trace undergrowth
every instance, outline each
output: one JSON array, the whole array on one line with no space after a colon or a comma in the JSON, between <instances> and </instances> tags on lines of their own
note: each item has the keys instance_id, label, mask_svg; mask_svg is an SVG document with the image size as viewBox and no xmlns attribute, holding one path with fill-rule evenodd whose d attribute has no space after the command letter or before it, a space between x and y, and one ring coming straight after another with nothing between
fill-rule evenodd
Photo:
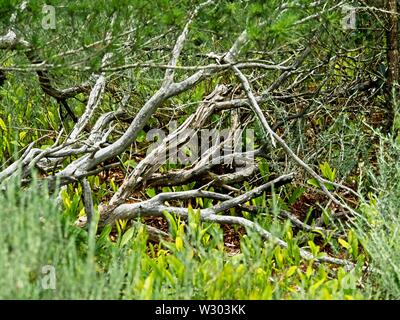
<instances>
[{"instance_id":1,"label":"undergrowth","mask_svg":"<svg viewBox=\"0 0 400 320\"><path fill-rule=\"evenodd\" d=\"M196 210L190 210L189 222L170 217L170 230L174 239L170 242L163 241L157 244L148 241L143 225L128 228L115 240L110 236L111 228L106 228L94 236L94 230L89 233L74 226L69 216L58 207L56 199L49 195L45 188L34 183L30 188L22 190L18 185L11 186L0 197L1 244L0 257L0 298L11 299L359 299L369 297L360 285L361 275L360 266L348 273L343 269L300 259L298 242L289 223L279 230L275 227L273 231L290 244L287 250L270 243L262 241L258 235L249 231L241 238L240 253L232 255L225 250L222 228L215 224L202 223ZM319 255L319 246L309 240L309 246L315 255Z\"/></svg>"}]
</instances>

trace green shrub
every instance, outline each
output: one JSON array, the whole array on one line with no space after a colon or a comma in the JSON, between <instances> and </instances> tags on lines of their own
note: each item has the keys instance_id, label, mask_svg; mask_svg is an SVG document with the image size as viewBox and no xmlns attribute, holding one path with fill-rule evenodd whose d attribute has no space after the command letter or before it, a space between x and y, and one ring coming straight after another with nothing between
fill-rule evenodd
<instances>
[{"instance_id":1,"label":"green shrub","mask_svg":"<svg viewBox=\"0 0 400 320\"><path fill-rule=\"evenodd\" d=\"M381 137L381 146L378 158L378 172L369 172L375 182L374 186L375 192L370 194L369 199L362 204L361 208L363 213L366 218L364 221L358 220L359 232L363 239L363 243L370 257L371 285L378 297L399 299L400 295L400 238L399 234L400 230L400 167L399 163L400 151L400 146L395 142L388 138Z\"/></svg>"}]
</instances>

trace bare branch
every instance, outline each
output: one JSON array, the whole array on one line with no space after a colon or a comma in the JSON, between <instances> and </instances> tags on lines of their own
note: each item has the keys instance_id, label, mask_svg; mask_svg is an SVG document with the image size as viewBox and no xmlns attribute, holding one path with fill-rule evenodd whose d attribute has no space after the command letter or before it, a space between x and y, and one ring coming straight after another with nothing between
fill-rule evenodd
<instances>
[{"instance_id":1,"label":"bare branch","mask_svg":"<svg viewBox=\"0 0 400 320\"><path fill-rule=\"evenodd\" d=\"M129 204L122 204L115 209L112 215L102 220L100 226L106 224L111 224L118 219L131 219L137 217L150 215L153 216L163 216L164 212L172 213L188 219L188 209L184 208L167 206L162 203L169 200L185 199L191 197L196 197L200 196L209 197L216 197L215 193L210 193L199 190L192 190L190 191L175 193L162 193L149 200L137 203ZM245 202L252 198L257 196L264 191L274 186L274 183L281 183L291 179L293 175L291 174L279 178L244 194L236 198L232 198L221 203L211 208L199 210L201 220L204 221L225 224L235 224L243 226L258 233L264 239L287 249L288 244L284 241L274 236L256 223L241 217L218 215L216 213L221 212ZM327 256L315 257L309 252L300 248L300 254L303 259L335 264L343 266L347 268L353 268L354 264L348 261Z\"/></svg>"},{"instance_id":2,"label":"bare branch","mask_svg":"<svg viewBox=\"0 0 400 320\"><path fill-rule=\"evenodd\" d=\"M90 230L94 215L94 211L92 193L90 185L86 178L83 178L81 182L83 191L82 193L85 210L87 221L88 229Z\"/></svg>"}]
</instances>

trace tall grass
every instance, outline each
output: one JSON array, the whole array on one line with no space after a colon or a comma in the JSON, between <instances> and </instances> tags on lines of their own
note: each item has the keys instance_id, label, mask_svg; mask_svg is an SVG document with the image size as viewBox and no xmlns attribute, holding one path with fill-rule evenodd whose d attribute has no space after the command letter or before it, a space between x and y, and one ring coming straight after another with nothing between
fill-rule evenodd
<instances>
[{"instance_id":1,"label":"tall grass","mask_svg":"<svg viewBox=\"0 0 400 320\"><path fill-rule=\"evenodd\" d=\"M372 286L374 289L377 297L398 299L400 296L400 162L400 144L391 139L381 136L380 139L381 143L375 172L370 172L370 176L374 182L373 187L374 191L370 193L370 198L361 207L366 219L365 221L358 221L358 229L363 239L364 245L370 257Z\"/></svg>"},{"instance_id":2,"label":"tall grass","mask_svg":"<svg viewBox=\"0 0 400 320\"><path fill-rule=\"evenodd\" d=\"M29 189L22 189L16 184L10 184L6 192L0 195L0 298L5 299L304 299L330 299L363 298L363 294L357 285L361 275L357 272L347 273L340 268L336 271L325 265L318 265L300 260L297 242L289 224L278 235L291 244L287 250L262 241L256 234L248 233L241 241L241 252L232 256L225 251L222 228L218 225L201 223L198 214L192 210L189 221L184 222L170 216L170 225L175 241L162 243L158 246L149 244L143 227L128 229L114 242L109 238L110 228L106 228L97 236L89 236L86 231L76 228L44 188L34 182ZM51 278L54 271L55 281Z\"/></svg>"},{"instance_id":3,"label":"tall grass","mask_svg":"<svg viewBox=\"0 0 400 320\"><path fill-rule=\"evenodd\" d=\"M0 239L0 299L30 299L109 298L117 298L124 283L125 273L123 269L125 264L118 265L119 260L117 256L114 261L108 269L111 274L101 272L101 263L97 263L94 255L95 248L89 248L87 233L72 226L66 217L62 215L56 204L55 200L49 197L47 192L34 183L32 187L26 190L20 189L16 184L9 186L5 194L0 196L0 222L1 226ZM55 271L55 283L52 282L52 271ZM114 255L110 250L109 254Z\"/></svg>"}]
</instances>

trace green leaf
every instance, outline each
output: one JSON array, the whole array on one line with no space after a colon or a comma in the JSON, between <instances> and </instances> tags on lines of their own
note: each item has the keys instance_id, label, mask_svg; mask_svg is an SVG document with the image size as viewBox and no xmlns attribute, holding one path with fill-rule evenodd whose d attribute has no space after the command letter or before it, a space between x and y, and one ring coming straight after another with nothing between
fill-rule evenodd
<instances>
[{"instance_id":1,"label":"green leaf","mask_svg":"<svg viewBox=\"0 0 400 320\"><path fill-rule=\"evenodd\" d=\"M268 182L268 179L270 174L268 162L264 159L261 159L258 163L259 170L265 182Z\"/></svg>"},{"instance_id":2,"label":"green leaf","mask_svg":"<svg viewBox=\"0 0 400 320\"><path fill-rule=\"evenodd\" d=\"M347 248L345 249L349 249L350 248L350 244L348 242L341 238L339 238L338 241L342 247Z\"/></svg>"},{"instance_id":3,"label":"green leaf","mask_svg":"<svg viewBox=\"0 0 400 320\"><path fill-rule=\"evenodd\" d=\"M280 247L277 247L275 250L274 255L276 263L279 268L281 268L283 267L284 257L282 253L282 251Z\"/></svg>"},{"instance_id":4,"label":"green leaf","mask_svg":"<svg viewBox=\"0 0 400 320\"><path fill-rule=\"evenodd\" d=\"M108 239L109 236L112 230L112 226L110 225L106 225L103 229L99 237L98 241L100 242Z\"/></svg>"},{"instance_id":5,"label":"green leaf","mask_svg":"<svg viewBox=\"0 0 400 320\"><path fill-rule=\"evenodd\" d=\"M307 180L307 183L315 187L320 188L321 188L320 183L314 178ZM328 183L324 183L325 187L329 190L333 190L335 189L333 185Z\"/></svg>"},{"instance_id":6,"label":"green leaf","mask_svg":"<svg viewBox=\"0 0 400 320\"><path fill-rule=\"evenodd\" d=\"M352 230L350 230L348 236L348 241L351 245L351 251L352 257L356 260L358 256L358 241L357 237Z\"/></svg>"},{"instance_id":7,"label":"green leaf","mask_svg":"<svg viewBox=\"0 0 400 320\"><path fill-rule=\"evenodd\" d=\"M156 190L153 188L150 188L146 189L146 194L151 198L155 196L156 194Z\"/></svg>"},{"instance_id":8,"label":"green leaf","mask_svg":"<svg viewBox=\"0 0 400 320\"><path fill-rule=\"evenodd\" d=\"M307 183L318 188L320 187L320 185L318 181L314 178L307 180Z\"/></svg>"},{"instance_id":9,"label":"green leaf","mask_svg":"<svg viewBox=\"0 0 400 320\"><path fill-rule=\"evenodd\" d=\"M118 189L118 187L115 183L113 179L112 178L109 182L111 187L114 192L116 192Z\"/></svg>"},{"instance_id":10,"label":"green leaf","mask_svg":"<svg viewBox=\"0 0 400 320\"><path fill-rule=\"evenodd\" d=\"M135 160L131 159L132 160L128 160L124 162L124 166L130 168L128 167L132 168L135 168L137 166L137 162Z\"/></svg>"},{"instance_id":11,"label":"green leaf","mask_svg":"<svg viewBox=\"0 0 400 320\"><path fill-rule=\"evenodd\" d=\"M323 220L325 225L327 226L329 225L331 213L329 209L324 210L326 209L324 209L322 213Z\"/></svg>"},{"instance_id":12,"label":"green leaf","mask_svg":"<svg viewBox=\"0 0 400 320\"><path fill-rule=\"evenodd\" d=\"M335 180L336 170L337 169L334 169L332 170L329 164L330 163L325 162L322 164L320 164L320 168L321 172L325 178L333 182Z\"/></svg>"},{"instance_id":13,"label":"green leaf","mask_svg":"<svg viewBox=\"0 0 400 320\"><path fill-rule=\"evenodd\" d=\"M123 234L121 242L121 247L126 245L132 238L134 234L134 228L130 228Z\"/></svg>"},{"instance_id":14,"label":"green leaf","mask_svg":"<svg viewBox=\"0 0 400 320\"><path fill-rule=\"evenodd\" d=\"M176 249L179 251L181 251L183 248L183 241L182 237L178 236L177 236L175 240Z\"/></svg>"},{"instance_id":15,"label":"green leaf","mask_svg":"<svg viewBox=\"0 0 400 320\"><path fill-rule=\"evenodd\" d=\"M23 131L19 133L19 139L22 140L24 139L27 133L28 132Z\"/></svg>"},{"instance_id":16,"label":"green leaf","mask_svg":"<svg viewBox=\"0 0 400 320\"><path fill-rule=\"evenodd\" d=\"M178 226L175 219L171 214L166 211L163 212L163 213L169 224L170 232L173 237L175 237L177 234L178 230Z\"/></svg>"},{"instance_id":17,"label":"green leaf","mask_svg":"<svg viewBox=\"0 0 400 320\"><path fill-rule=\"evenodd\" d=\"M146 132L143 130L139 131L139 132L136 138L136 141L140 143L144 141L146 137Z\"/></svg>"},{"instance_id":18,"label":"green leaf","mask_svg":"<svg viewBox=\"0 0 400 320\"><path fill-rule=\"evenodd\" d=\"M288 200L288 204L291 205L295 203L302 195L305 191L305 189L301 187L297 187L299 188L296 188L289 198Z\"/></svg>"},{"instance_id":19,"label":"green leaf","mask_svg":"<svg viewBox=\"0 0 400 320\"><path fill-rule=\"evenodd\" d=\"M7 132L7 128L5 124L5 123L1 117L0 118L0 127L3 131Z\"/></svg>"},{"instance_id":20,"label":"green leaf","mask_svg":"<svg viewBox=\"0 0 400 320\"><path fill-rule=\"evenodd\" d=\"M320 249L318 245L314 244L314 242L312 241L308 241L308 243L310 247L311 252L315 258L318 254L319 250Z\"/></svg>"},{"instance_id":21,"label":"green leaf","mask_svg":"<svg viewBox=\"0 0 400 320\"><path fill-rule=\"evenodd\" d=\"M291 277L296 271L297 270L297 266L291 266L288 270L286 274L287 277Z\"/></svg>"}]
</instances>

